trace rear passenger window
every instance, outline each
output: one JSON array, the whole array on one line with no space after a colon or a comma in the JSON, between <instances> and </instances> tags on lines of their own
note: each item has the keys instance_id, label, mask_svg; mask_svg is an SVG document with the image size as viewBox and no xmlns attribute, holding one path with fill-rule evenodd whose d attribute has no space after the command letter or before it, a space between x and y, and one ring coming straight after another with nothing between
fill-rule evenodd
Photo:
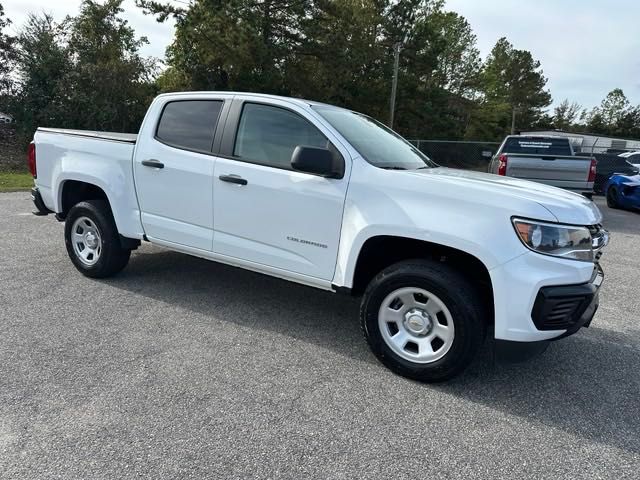
<instances>
[{"instance_id":1,"label":"rear passenger window","mask_svg":"<svg viewBox=\"0 0 640 480\"><path fill-rule=\"evenodd\" d=\"M326 137L310 123L300 116L288 110L277 107L250 103L246 103L243 108L234 146L234 156L252 163L256 163L286 169L291 169L291 157L295 147L301 145L328 148L329 143Z\"/></svg>"},{"instance_id":2,"label":"rear passenger window","mask_svg":"<svg viewBox=\"0 0 640 480\"><path fill-rule=\"evenodd\" d=\"M157 139L174 147L207 152L211 152L215 130L218 119L223 102L218 100L190 100L188 101L175 101L166 104L161 115L156 134Z\"/></svg>"}]
</instances>

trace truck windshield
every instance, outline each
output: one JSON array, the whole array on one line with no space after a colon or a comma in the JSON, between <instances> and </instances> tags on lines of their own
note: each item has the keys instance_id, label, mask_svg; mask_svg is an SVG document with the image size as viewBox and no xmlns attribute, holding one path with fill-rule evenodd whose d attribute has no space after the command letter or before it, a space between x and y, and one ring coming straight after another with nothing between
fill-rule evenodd
<instances>
[{"instance_id":1,"label":"truck windshield","mask_svg":"<svg viewBox=\"0 0 640 480\"><path fill-rule=\"evenodd\" d=\"M343 109L326 106L313 106L311 107L330 123L363 157L369 163L380 168L399 170L411 170L437 167L438 165L400 136L379 122L365 115Z\"/></svg>"},{"instance_id":2,"label":"truck windshield","mask_svg":"<svg viewBox=\"0 0 640 480\"><path fill-rule=\"evenodd\" d=\"M565 138L555 137L509 137L505 143L502 153L531 154L556 155L561 156L569 156L573 154L570 146L569 140Z\"/></svg>"}]
</instances>

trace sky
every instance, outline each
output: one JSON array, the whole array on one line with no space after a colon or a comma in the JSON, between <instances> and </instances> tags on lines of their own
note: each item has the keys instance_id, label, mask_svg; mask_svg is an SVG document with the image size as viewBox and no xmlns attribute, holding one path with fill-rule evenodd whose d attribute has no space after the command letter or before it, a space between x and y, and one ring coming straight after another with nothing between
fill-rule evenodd
<instances>
[{"instance_id":1,"label":"sky","mask_svg":"<svg viewBox=\"0 0 640 480\"><path fill-rule=\"evenodd\" d=\"M446 0L446 9L454 11L466 17L477 37L479 51L484 59L499 38L505 36L516 48L529 50L541 62L555 105L566 98L588 108L598 105L607 93L615 88L622 88L633 105L640 104L640 0ZM142 54L162 58L173 34L173 23L158 24L153 17L144 15L135 5L134 0L126 0L123 4L126 18L139 35L147 36L151 43L142 49ZM13 29L18 28L24 21L28 12L49 12L58 20L69 14L76 15L81 0L0 0L8 17L14 22Z\"/></svg>"},{"instance_id":2,"label":"sky","mask_svg":"<svg viewBox=\"0 0 640 480\"><path fill-rule=\"evenodd\" d=\"M152 56L162 59L167 45L171 42L173 34L173 23L170 19L164 23L158 23L153 16L145 15L140 8L135 6L135 0L124 0L122 7L124 11L123 16L135 30L138 36L146 36L150 42L141 49L142 54L146 56ZM38 13L43 12L52 14L55 20L61 20L67 15L76 15L79 11L80 0L0 0L5 9L5 16L11 20L13 24L10 29L14 34L26 20L28 13ZM169 0L165 3L174 3L179 4L176 0Z\"/></svg>"},{"instance_id":3,"label":"sky","mask_svg":"<svg viewBox=\"0 0 640 480\"><path fill-rule=\"evenodd\" d=\"M640 0L446 0L446 9L457 12L466 18L477 37L477 45L484 59L500 37L505 36L516 48L528 50L540 62L555 104L567 98L589 108L597 105L613 88L621 88L634 106L640 104Z\"/></svg>"}]
</instances>

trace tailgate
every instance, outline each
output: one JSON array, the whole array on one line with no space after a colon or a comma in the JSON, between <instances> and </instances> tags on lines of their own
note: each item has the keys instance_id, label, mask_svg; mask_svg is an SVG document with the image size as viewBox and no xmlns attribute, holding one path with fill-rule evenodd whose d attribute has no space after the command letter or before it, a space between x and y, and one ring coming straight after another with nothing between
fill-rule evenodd
<instances>
[{"instance_id":1,"label":"tailgate","mask_svg":"<svg viewBox=\"0 0 640 480\"><path fill-rule=\"evenodd\" d=\"M565 182L580 184L587 184L591 163L590 157L568 156L538 155L514 154L507 154L507 168L506 175L512 177L547 183L554 185L556 181L561 185L565 186Z\"/></svg>"}]
</instances>

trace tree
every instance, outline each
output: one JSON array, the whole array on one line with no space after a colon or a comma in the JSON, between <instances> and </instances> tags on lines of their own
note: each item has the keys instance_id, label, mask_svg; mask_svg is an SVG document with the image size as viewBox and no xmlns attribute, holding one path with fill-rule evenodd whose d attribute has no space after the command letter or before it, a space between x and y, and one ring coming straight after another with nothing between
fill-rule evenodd
<instances>
[{"instance_id":1,"label":"tree","mask_svg":"<svg viewBox=\"0 0 640 480\"><path fill-rule=\"evenodd\" d=\"M554 127L554 128L562 130L569 131L577 120L582 109L582 106L576 102L572 102L570 103L568 99L564 99L559 105L554 108L554 112L551 121Z\"/></svg>"},{"instance_id":2,"label":"tree","mask_svg":"<svg viewBox=\"0 0 640 480\"><path fill-rule=\"evenodd\" d=\"M633 137L637 138L640 137L640 105L633 108L622 90L617 88L608 93L599 106L595 107L589 112L584 112L582 118L585 123L585 127L591 132L611 136Z\"/></svg>"},{"instance_id":3,"label":"tree","mask_svg":"<svg viewBox=\"0 0 640 480\"><path fill-rule=\"evenodd\" d=\"M361 111L382 120L388 119L394 44L402 42L395 127L407 136L425 135L461 137L476 93L480 61L473 34L467 22L457 14L443 11L443 0L230 0L194 0L188 5L167 4L151 0L136 0L139 5L162 21L171 16L176 19L176 35L167 52L168 69L159 76L158 85L163 90L199 89L246 90L303 97L332 103Z\"/></svg>"},{"instance_id":4,"label":"tree","mask_svg":"<svg viewBox=\"0 0 640 480\"><path fill-rule=\"evenodd\" d=\"M481 72L481 61L479 51L476 46L477 39L466 19L454 12L445 12L438 10L430 14L428 20L438 35L433 40L436 44L436 55L437 63L433 78L435 86L446 90L454 94L467 98L474 98L478 92Z\"/></svg>"},{"instance_id":5,"label":"tree","mask_svg":"<svg viewBox=\"0 0 640 480\"><path fill-rule=\"evenodd\" d=\"M66 18L69 28L67 47L73 63L64 81L70 94L66 100L66 124L72 127L79 127L98 130L137 131L149 103L155 92L152 85L152 78L155 72L155 59L142 59L139 53L140 47L148 42L145 37L137 38L134 31L122 17L122 0L108 0L101 4L93 0L82 0L79 16Z\"/></svg>"},{"instance_id":6,"label":"tree","mask_svg":"<svg viewBox=\"0 0 640 480\"><path fill-rule=\"evenodd\" d=\"M286 69L286 83L291 94L336 104L358 110L384 120L388 117L388 101L391 84L392 60L391 50L393 41L388 38L384 23L385 2L368 1L356 2L346 0L336 1L313 1L307 18L301 20L302 39Z\"/></svg>"},{"instance_id":7,"label":"tree","mask_svg":"<svg viewBox=\"0 0 640 480\"><path fill-rule=\"evenodd\" d=\"M196 0L187 7L177 8L173 5L147 0L136 0L146 12L156 15L160 22L171 16L176 20L175 38L167 51L167 63L173 71L169 74L172 80L181 79L179 85L192 89L214 89L218 90L237 89L260 91L272 93L286 93L283 78L288 60L300 42L300 23L305 17L305 11L311 3L305 0Z\"/></svg>"},{"instance_id":8,"label":"tree","mask_svg":"<svg viewBox=\"0 0 640 480\"><path fill-rule=\"evenodd\" d=\"M38 126L51 126L64 125L67 119L64 104L71 92L64 87L63 82L71 67L71 58L64 42L66 23L56 24L50 15L44 14L38 15L30 14L26 22L20 31L16 40L17 50L17 75L18 85L13 108L19 127L27 137Z\"/></svg>"},{"instance_id":9,"label":"tree","mask_svg":"<svg viewBox=\"0 0 640 480\"><path fill-rule=\"evenodd\" d=\"M631 107L629 102L624 93L621 89L617 88L608 93L606 97L602 100L601 104L593 109L585 117L588 128L596 133L601 133L609 135L614 135L623 119L628 113Z\"/></svg>"},{"instance_id":10,"label":"tree","mask_svg":"<svg viewBox=\"0 0 640 480\"><path fill-rule=\"evenodd\" d=\"M509 105L511 113L511 119L501 118L495 126L496 133L501 130L500 136L509 131L509 123L512 133L517 127L526 128L535 123L545 107L551 103L551 94L544 88L547 82L540 67L540 62L534 59L529 51L515 49L503 36L495 45L485 63L482 75L482 91L485 98L490 102L496 102Z\"/></svg>"},{"instance_id":11,"label":"tree","mask_svg":"<svg viewBox=\"0 0 640 480\"><path fill-rule=\"evenodd\" d=\"M0 94L7 94L12 84L11 72L14 66L15 57L14 38L3 32L3 30L11 24L11 21L5 17L3 5L0 2Z\"/></svg>"},{"instance_id":12,"label":"tree","mask_svg":"<svg viewBox=\"0 0 640 480\"><path fill-rule=\"evenodd\" d=\"M628 111L630 107L630 103L624 93L620 88L617 88L608 93L598 109L598 111L602 117L603 122L610 127L615 127L622 119Z\"/></svg>"},{"instance_id":13,"label":"tree","mask_svg":"<svg viewBox=\"0 0 640 480\"><path fill-rule=\"evenodd\" d=\"M413 53L407 57L408 62L404 72L399 108L402 133L415 137L425 135L430 138L445 138L456 139L463 138L473 111L478 91L481 61L476 45L476 38L466 20L457 14L444 11L442 2L434 2L424 5L413 26Z\"/></svg>"},{"instance_id":14,"label":"tree","mask_svg":"<svg viewBox=\"0 0 640 480\"><path fill-rule=\"evenodd\" d=\"M137 131L155 90L152 78L155 72L155 60L143 59L139 54L139 48L147 39L136 37L134 31L120 15L122 0L111 0L101 3L91 0L83 0L79 14L58 24L48 14L30 15L16 38L16 85L11 100L21 134L29 139L37 126L50 126L99 130L126 131Z\"/></svg>"}]
</instances>

